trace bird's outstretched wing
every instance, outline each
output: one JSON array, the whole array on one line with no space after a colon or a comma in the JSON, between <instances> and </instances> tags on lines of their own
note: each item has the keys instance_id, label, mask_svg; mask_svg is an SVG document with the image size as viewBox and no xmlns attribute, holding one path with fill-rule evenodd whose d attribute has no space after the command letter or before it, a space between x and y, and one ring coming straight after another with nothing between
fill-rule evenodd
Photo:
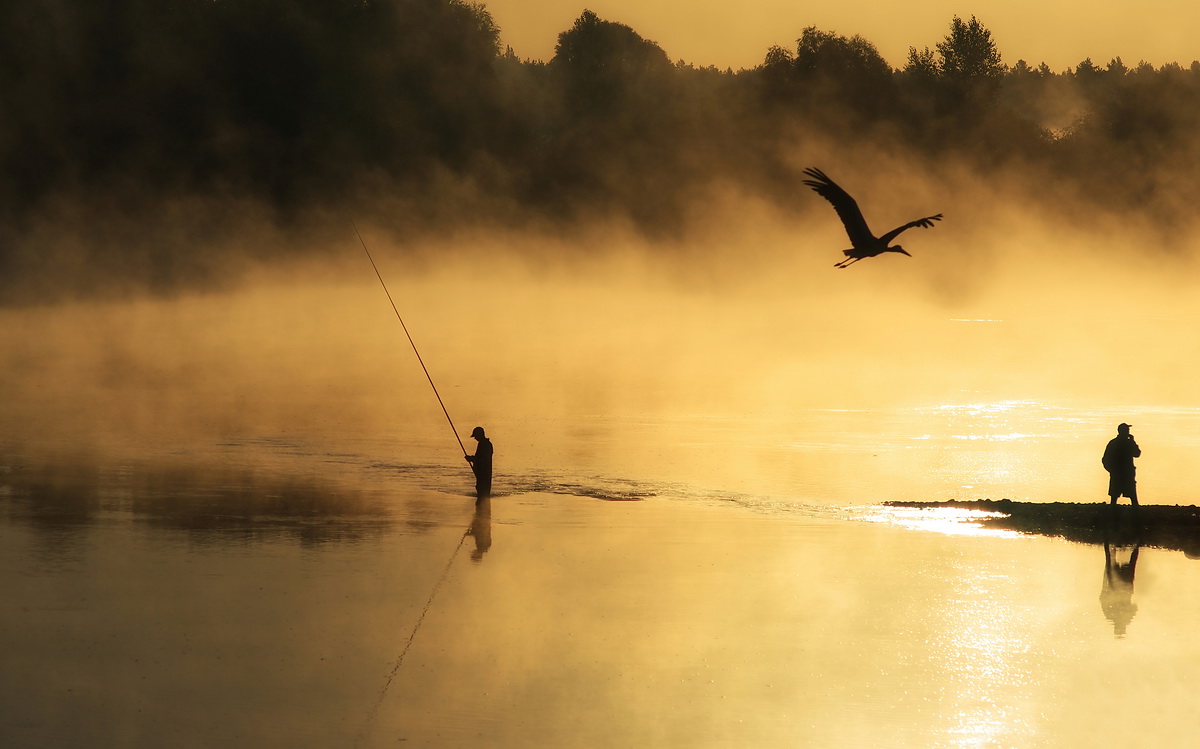
<instances>
[{"instance_id":1,"label":"bird's outstretched wing","mask_svg":"<svg viewBox=\"0 0 1200 749\"><path fill-rule=\"evenodd\" d=\"M934 222L942 220L943 214L940 213L935 215L915 220L894 229L881 237L880 241L886 245L907 229L916 227L925 228L933 228Z\"/></svg>"},{"instance_id":2,"label":"bird's outstretched wing","mask_svg":"<svg viewBox=\"0 0 1200 749\"><path fill-rule=\"evenodd\" d=\"M858 247L868 247L874 242L874 238L855 200L842 188L830 179L824 172L816 168L807 168L802 172L808 176L803 182L832 204L843 224L853 246Z\"/></svg>"}]
</instances>

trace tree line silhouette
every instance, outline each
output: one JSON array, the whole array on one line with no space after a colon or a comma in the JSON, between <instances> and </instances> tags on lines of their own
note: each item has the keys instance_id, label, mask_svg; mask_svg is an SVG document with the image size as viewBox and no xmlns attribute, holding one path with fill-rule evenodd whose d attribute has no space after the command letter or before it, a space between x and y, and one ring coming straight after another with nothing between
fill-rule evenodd
<instances>
[{"instance_id":1,"label":"tree line silhouette","mask_svg":"<svg viewBox=\"0 0 1200 749\"><path fill-rule=\"evenodd\" d=\"M1009 66L983 23L955 17L935 49L913 47L903 67L894 70L867 39L811 27L801 30L794 48L771 47L760 65L737 71L676 61L633 29L585 10L561 35L550 61L522 60L501 45L501 32L482 3L450 0L8 0L0 9L0 273L7 288L49 262L36 245L47 223L76 225L94 265L134 256L146 280L168 286L204 272L204 258L177 264L180 254L237 229L237 206L279 227L310 227L317 218L352 207L405 232L469 222L568 224L592 217L619 217L651 235L680 233L698 198L717 185L731 185L788 209L798 196L799 168L784 156L807 138L880 144L925 160L957 159L984 173L1019 171L1102 209L1146 211L1159 221L1176 220L1200 195L1192 177L1200 128L1200 63L1127 66L1120 58L1058 72L1020 60ZM186 242L162 227L181 214L189 219Z\"/></svg>"}]
</instances>

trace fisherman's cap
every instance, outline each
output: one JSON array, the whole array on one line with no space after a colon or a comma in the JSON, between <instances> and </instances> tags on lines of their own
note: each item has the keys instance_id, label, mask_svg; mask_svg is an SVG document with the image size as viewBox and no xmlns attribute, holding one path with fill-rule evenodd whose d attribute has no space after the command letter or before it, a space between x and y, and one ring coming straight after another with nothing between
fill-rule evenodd
<instances>
[{"instance_id":1,"label":"fisherman's cap","mask_svg":"<svg viewBox=\"0 0 1200 749\"><path fill-rule=\"evenodd\" d=\"M484 429L480 426L478 426L473 429L471 436L474 438L483 437L485 434Z\"/></svg>"},{"instance_id":2,"label":"fisherman's cap","mask_svg":"<svg viewBox=\"0 0 1200 749\"><path fill-rule=\"evenodd\" d=\"M1127 428L1131 428L1132 426L1131 424L1123 423L1119 425L1118 424L1118 429Z\"/></svg>"}]
</instances>

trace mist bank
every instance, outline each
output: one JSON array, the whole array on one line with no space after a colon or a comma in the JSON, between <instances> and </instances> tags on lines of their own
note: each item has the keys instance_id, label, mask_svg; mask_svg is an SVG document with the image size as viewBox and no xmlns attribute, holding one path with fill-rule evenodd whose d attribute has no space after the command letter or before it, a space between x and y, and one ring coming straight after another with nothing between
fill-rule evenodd
<instances>
[{"instance_id":1,"label":"mist bank","mask_svg":"<svg viewBox=\"0 0 1200 749\"><path fill-rule=\"evenodd\" d=\"M1128 66L1118 58L1057 73L1022 61L1004 63L1001 45L979 21L954 19L943 44L913 53L904 69L892 69L865 38L812 28L799 30L795 48L766 49L762 66L736 71L681 61L628 26L583 11L546 62L516 58L484 5L451 0L305 1L263 0L93 3L14 1L0 9L0 47L10 64L0 67L0 166L0 302L13 306L73 296L108 296L216 285L241 276L249 262L324 253L345 236L352 217L410 248L467 228L538 236L587 238L610 229L638 234L653 251L674 252L712 231L715 219L737 222L766 211L792 227L828 218L828 209L800 184L800 169L818 164L863 199L870 219L887 223L887 209L933 212L953 195L972 217L989 207L1036 208L1040 219L1095 233L1118 224L1150 258L1190 251L1199 187L1193 178L1200 121L1200 65Z\"/></svg>"},{"instance_id":2,"label":"mist bank","mask_svg":"<svg viewBox=\"0 0 1200 749\"><path fill-rule=\"evenodd\" d=\"M464 440L477 423L503 441L508 467L585 460L570 453L589 441L588 429L611 428L601 444L619 453L624 430L660 423L666 444L696 439L697 425L719 432L708 445L790 445L814 413L863 414L865 432L889 433L888 413L917 414L903 437L969 428L942 424L946 404L1025 401L1107 415L1096 439L1102 447L1113 424L1128 421L1191 454L1190 422L1168 423L1175 408L1196 402L1195 372L1200 350L1191 327L1198 311L1195 267L1128 263L1118 249L1045 231L1009 237L1003 245L962 242L990 262L971 267L956 247L929 245L912 258L885 258L837 272L826 254L841 228L833 223L791 247L789 233L764 220L755 235L718 235L677 250L726 258L723 264L681 264L657 242L564 239L536 244L517 236L458 238L412 250L362 226L376 261ZM455 440L366 257L350 237L326 257L249 268L237 288L118 300L92 300L0 310L0 384L8 395L0 409L4 440L26 451L188 454L265 440L306 452L409 455L461 465ZM1040 426L994 426L1000 435L1042 434ZM617 467L647 459L620 453ZM1088 470L1096 470L1096 450L1085 449ZM727 470L733 457L722 455L712 470Z\"/></svg>"}]
</instances>

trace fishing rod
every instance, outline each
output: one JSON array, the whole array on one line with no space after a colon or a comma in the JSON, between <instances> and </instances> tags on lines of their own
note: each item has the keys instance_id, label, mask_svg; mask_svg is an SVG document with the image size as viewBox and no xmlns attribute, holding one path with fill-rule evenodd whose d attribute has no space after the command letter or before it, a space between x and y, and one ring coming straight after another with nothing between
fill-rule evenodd
<instances>
[{"instance_id":1,"label":"fishing rod","mask_svg":"<svg viewBox=\"0 0 1200 749\"><path fill-rule=\"evenodd\" d=\"M406 325L405 324L377 266L353 219L351 219L351 223L386 295L398 319L422 369L430 385L463 453L464 457L468 457L467 452L444 403Z\"/></svg>"},{"instance_id":2,"label":"fishing rod","mask_svg":"<svg viewBox=\"0 0 1200 749\"><path fill-rule=\"evenodd\" d=\"M395 662L355 742L356 747L360 745L367 731L373 722L391 685L396 677L440 589L447 578L459 551L473 528L469 527L458 540L441 574L435 583L426 602L415 622L405 644ZM351 217L350 221L400 324L450 426L464 456L470 459L456 428L444 403L389 290L355 222Z\"/></svg>"}]
</instances>

